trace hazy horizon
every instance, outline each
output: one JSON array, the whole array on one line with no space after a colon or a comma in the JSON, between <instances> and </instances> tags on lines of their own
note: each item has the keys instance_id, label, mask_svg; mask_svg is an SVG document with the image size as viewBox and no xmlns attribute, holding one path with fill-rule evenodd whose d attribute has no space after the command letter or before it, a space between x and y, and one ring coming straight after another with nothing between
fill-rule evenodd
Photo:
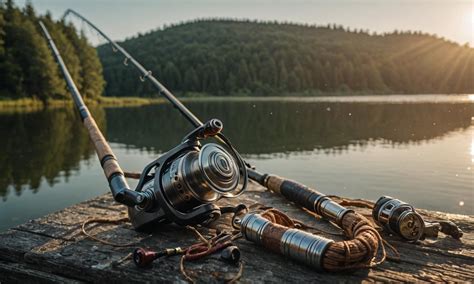
<instances>
[{"instance_id":1,"label":"hazy horizon","mask_svg":"<svg viewBox=\"0 0 474 284\"><path fill-rule=\"evenodd\" d=\"M291 22L323 25L333 23L354 29L364 29L379 33L403 30L420 31L436 35L461 44L469 43L471 47L474 46L474 1L441 1L437 0L427 1L420 0L410 1L379 0L375 1L345 0L322 1L314 0L259 0L255 1L245 0L238 1L222 0L203 0L196 2L186 0L162 1L143 0L131 1L119 0L115 1L109 0L96 1L90 0L77 1L69 0L31 0L38 13L44 13L49 9L55 19L60 18L66 9L71 8L82 14L101 28L115 40L121 40L162 27L166 25L202 18L225 18L287 21ZM97 38L91 37L91 41L95 44L103 43ZM23 6L26 0L16 1L16 5Z\"/></svg>"}]
</instances>

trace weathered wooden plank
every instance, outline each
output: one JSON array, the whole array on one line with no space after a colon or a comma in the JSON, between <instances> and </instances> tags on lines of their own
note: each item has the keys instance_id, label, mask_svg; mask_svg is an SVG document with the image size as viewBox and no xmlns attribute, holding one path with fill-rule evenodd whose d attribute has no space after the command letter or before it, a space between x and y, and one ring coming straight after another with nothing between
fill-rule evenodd
<instances>
[{"instance_id":1,"label":"weathered wooden plank","mask_svg":"<svg viewBox=\"0 0 474 284\"><path fill-rule=\"evenodd\" d=\"M179 270L179 257L170 257L158 261L149 269L137 269L130 259L123 260L134 248L119 248L101 244L86 238L81 233L80 228L83 222L91 217L118 218L126 216L125 207L114 202L108 194L86 202L78 204L36 220L31 221L0 234L0 281L13 281L30 278L50 282L62 282L79 280L90 282L114 281L119 282L184 282ZM416 244L404 243L393 237L385 236L399 251L401 255L400 261L387 261L373 269L360 269L350 273L318 273L304 266L267 251L243 239L236 241L241 250L245 267L241 282L280 282L391 281L474 281L474 221L472 216L467 216L420 210L425 217L432 220L449 219L457 223L466 232L460 241L441 235L440 239L429 239ZM117 225L94 225L89 229L98 236L118 242L139 241L139 246L148 247L155 249L188 245L196 242L194 234L188 230L174 225L164 225L152 231L150 238L147 232L136 232L128 222ZM331 224L304 211L278 196L252 184L250 190L237 199L220 201L221 205L242 203L249 204L259 203L272 206L284 211L289 215L322 230L322 235L339 241L342 237L323 232L337 233L341 231ZM230 278L238 271L238 267L223 263L217 254L200 261L186 263L188 274L202 282L216 283ZM229 229L229 216L225 216L212 225ZM364 214L370 214L369 209L357 209Z\"/></svg>"},{"instance_id":2,"label":"weathered wooden plank","mask_svg":"<svg viewBox=\"0 0 474 284\"><path fill-rule=\"evenodd\" d=\"M24 283L68 283L72 284L79 283L84 283L84 282L69 278L67 278L33 269L32 269L26 264L3 262L5 261L0 261L0 280L7 282Z\"/></svg>"}]
</instances>

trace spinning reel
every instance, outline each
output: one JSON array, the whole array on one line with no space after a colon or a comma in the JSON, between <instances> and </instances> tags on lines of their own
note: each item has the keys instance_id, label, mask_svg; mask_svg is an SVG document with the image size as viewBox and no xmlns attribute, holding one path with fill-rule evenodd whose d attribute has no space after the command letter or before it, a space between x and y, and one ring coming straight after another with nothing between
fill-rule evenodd
<instances>
[{"instance_id":1,"label":"spinning reel","mask_svg":"<svg viewBox=\"0 0 474 284\"><path fill-rule=\"evenodd\" d=\"M182 225L187 225L207 223L217 219L221 214L220 208L212 203L223 197L228 198L236 197L246 189L248 181L246 165L243 160L227 139L220 133L223 127L222 121L216 119L211 119L203 125L195 129L185 136L181 143L145 167L135 191L140 193L144 196L146 201L141 204L129 208L129 216L134 227L139 228L152 224L167 222L172 222ZM201 141L210 137L218 137L226 147L211 142L201 146Z\"/></svg>"}]
</instances>

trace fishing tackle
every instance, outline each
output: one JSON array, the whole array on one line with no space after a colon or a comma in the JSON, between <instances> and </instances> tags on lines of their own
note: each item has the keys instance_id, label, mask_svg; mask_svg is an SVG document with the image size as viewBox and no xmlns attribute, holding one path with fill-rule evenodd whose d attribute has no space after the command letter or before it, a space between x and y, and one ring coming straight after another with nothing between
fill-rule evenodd
<instances>
[{"instance_id":1,"label":"fishing tackle","mask_svg":"<svg viewBox=\"0 0 474 284\"><path fill-rule=\"evenodd\" d=\"M415 210L413 206L400 200L387 196L383 196L377 200L372 212L372 217L377 224L390 232L408 241L415 242L420 239L423 235L425 227L425 223L422 217Z\"/></svg>"},{"instance_id":2,"label":"fishing tackle","mask_svg":"<svg viewBox=\"0 0 474 284\"><path fill-rule=\"evenodd\" d=\"M137 267L141 267L141 268L149 266L153 263L152 262L159 258L167 256L171 256L180 254L184 253L183 249L179 247L171 249L166 249L161 251L155 252L156 251L147 250L143 248L139 248L135 249L132 255L133 259L134 262Z\"/></svg>"},{"instance_id":3,"label":"fishing tackle","mask_svg":"<svg viewBox=\"0 0 474 284\"><path fill-rule=\"evenodd\" d=\"M217 219L220 215L220 208L212 203L223 197L229 198L239 195L246 189L248 181L247 170L245 163L226 137L221 134L223 123L217 119L212 119L205 123L198 126L183 138L181 143L145 167L135 190L131 190L124 176L116 157L101 132L86 106L55 45L44 24L40 22L41 27L51 49L60 67L82 120L94 145L105 175L114 198L118 202L128 206L129 217L134 227L139 228L149 225L165 222L174 222L180 225L187 225L207 223ZM213 143L201 144L202 140L213 137L219 137L222 144Z\"/></svg>"},{"instance_id":4,"label":"fishing tackle","mask_svg":"<svg viewBox=\"0 0 474 284\"><path fill-rule=\"evenodd\" d=\"M387 196L383 196L378 199L373 208L372 215L375 222L389 232L394 234L410 242L415 242L426 237L438 237L438 231L457 239L461 239L463 232L457 225L450 221L446 221L428 222L424 220L420 214L418 214L413 206L403 201Z\"/></svg>"},{"instance_id":5,"label":"fishing tackle","mask_svg":"<svg viewBox=\"0 0 474 284\"><path fill-rule=\"evenodd\" d=\"M229 151L217 143L208 143L201 147L200 140L217 135L222 129L223 123L216 119L212 119L202 126L195 129L185 136L182 143L169 151L145 167L135 190L147 196L147 201L137 206L129 207L129 215L135 229L152 222L172 221L178 224L183 225L207 223L216 219L221 215L220 208L212 203L222 197L230 198L241 194L247 186L247 177L246 166L231 144L227 144Z\"/></svg>"},{"instance_id":6,"label":"fishing tackle","mask_svg":"<svg viewBox=\"0 0 474 284\"><path fill-rule=\"evenodd\" d=\"M240 260L241 254L240 249L236 246L232 245L222 250L220 257L220 259L221 259L229 263L234 264L238 263Z\"/></svg>"}]
</instances>

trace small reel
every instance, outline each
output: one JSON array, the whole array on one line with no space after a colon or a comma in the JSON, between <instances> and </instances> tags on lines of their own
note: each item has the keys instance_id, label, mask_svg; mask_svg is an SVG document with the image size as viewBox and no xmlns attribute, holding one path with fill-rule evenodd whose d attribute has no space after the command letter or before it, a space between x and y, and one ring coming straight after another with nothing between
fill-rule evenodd
<instances>
[{"instance_id":1,"label":"small reel","mask_svg":"<svg viewBox=\"0 0 474 284\"><path fill-rule=\"evenodd\" d=\"M246 166L243 160L227 139L220 133L223 127L222 121L216 119L212 119L189 133L185 137L181 143L145 167L135 191L140 192L146 196L147 202L139 206L129 207L129 216L134 227L139 228L152 224L167 222L174 222L180 225L188 225L208 223L216 219L221 215L220 208L212 203L223 197L230 198L240 195L247 187L248 179ZM215 143L208 143L202 146L200 141L206 138L216 136L224 142L225 147Z\"/></svg>"},{"instance_id":2,"label":"small reel","mask_svg":"<svg viewBox=\"0 0 474 284\"><path fill-rule=\"evenodd\" d=\"M389 232L394 234L410 242L415 242L422 238L425 228L425 223L423 219L415 210L413 206L400 200L387 196L382 196L376 203L373 209L372 214L374 221Z\"/></svg>"}]
</instances>

